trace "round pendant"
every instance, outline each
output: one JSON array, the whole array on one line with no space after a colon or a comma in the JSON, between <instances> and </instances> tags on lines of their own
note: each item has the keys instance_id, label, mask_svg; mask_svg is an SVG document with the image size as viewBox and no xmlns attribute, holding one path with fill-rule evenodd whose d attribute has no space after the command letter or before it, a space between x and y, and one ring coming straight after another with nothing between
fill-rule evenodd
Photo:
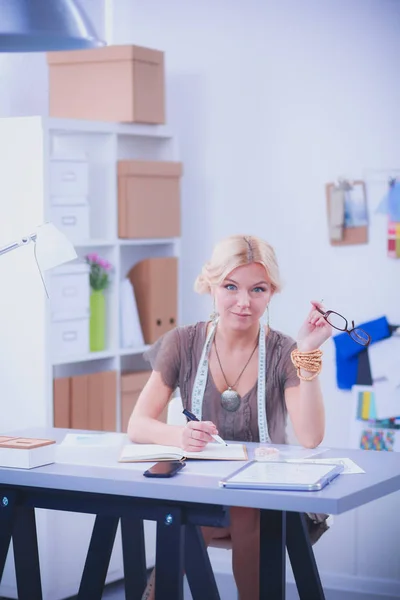
<instances>
[{"instance_id":1,"label":"round pendant","mask_svg":"<svg viewBox=\"0 0 400 600\"><path fill-rule=\"evenodd\" d=\"M240 395L234 390L230 388L224 391L221 395L221 404L224 409L230 412L235 412L239 408L241 400Z\"/></svg>"}]
</instances>

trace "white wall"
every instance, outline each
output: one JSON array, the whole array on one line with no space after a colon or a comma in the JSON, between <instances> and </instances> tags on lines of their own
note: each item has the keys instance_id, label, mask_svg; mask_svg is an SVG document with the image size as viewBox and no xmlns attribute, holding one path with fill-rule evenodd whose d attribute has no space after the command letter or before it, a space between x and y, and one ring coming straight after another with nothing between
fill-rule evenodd
<instances>
[{"instance_id":1,"label":"white wall","mask_svg":"<svg viewBox=\"0 0 400 600\"><path fill-rule=\"evenodd\" d=\"M386 258L385 219L373 213L385 190L388 171L377 175L378 183L368 186L371 221L369 245L333 248L328 243L324 184L340 176L370 179L369 169L399 168L400 142L399 98L400 38L399 33L400 3L388 0L246 0L197 1L191 0L113 0L112 43L134 43L166 51L168 122L177 133L184 163L183 196L183 315L186 323L208 316L210 302L192 293L192 283L216 240L233 232L252 233L266 237L277 249L285 286L283 293L274 299L271 314L272 325L294 336L307 313L310 299L323 299L326 305L360 322L386 314L392 322L400 322L399 262ZM316 555L327 586L351 589L363 587L377 597L380 592L400 596L400 556L397 543L400 526L381 515L392 511L399 499L397 495L336 519L333 530L316 545ZM323 381L327 418L325 446L342 447L348 444L351 414L349 394L336 388L333 343L325 346ZM372 549L378 540L388 540L381 560Z\"/></svg>"},{"instance_id":2,"label":"white wall","mask_svg":"<svg viewBox=\"0 0 400 600\"><path fill-rule=\"evenodd\" d=\"M383 183L369 187L371 222L369 245L334 248L328 244L324 183L343 175L353 179L367 177L367 169L399 168L400 124L398 117L400 86L395 75L400 65L399 2L387 0L283 1L248 0L246 5L238 0L203 1L164 0L118 0L113 3L113 43L133 43L161 49L166 51L168 123L177 131L184 163L183 196L183 316L185 323L206 317L211 307L209 300L197 297L192 290L193 281L216 240L235 232L248 232L266 237L277 250L285 286L283 293L272 301L271 325L294 336L308 311L310 299L324 299L325 305L361 322L386 314L390 320L400 322L400 262L386 257L385 218L372 214L385 190L387 174L380 175ZM348 395L336 389L333 344L327 346L322 379L326 396L327 416L326 444L340 446L348 441Z\"/></svg>"}]
</instances>

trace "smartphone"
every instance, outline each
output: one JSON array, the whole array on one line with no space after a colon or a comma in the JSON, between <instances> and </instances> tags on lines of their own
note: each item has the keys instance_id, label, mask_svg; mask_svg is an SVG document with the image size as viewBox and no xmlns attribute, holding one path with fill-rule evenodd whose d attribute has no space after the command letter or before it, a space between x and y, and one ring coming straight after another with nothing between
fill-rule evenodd
<instances>
[{"instance_id":1,"label":"smartphone","mask_svg":"<svg viewBox=\"0 0 400 600\"><path fill-rule=\"evenodd\" d=\"M149 469L142 474L146 477L154 477L163 478L172 477L182 469L186 466L186 463L181 461L175 460L177 461L162 461L158 462Z\"/></svg>"}]
</instances>

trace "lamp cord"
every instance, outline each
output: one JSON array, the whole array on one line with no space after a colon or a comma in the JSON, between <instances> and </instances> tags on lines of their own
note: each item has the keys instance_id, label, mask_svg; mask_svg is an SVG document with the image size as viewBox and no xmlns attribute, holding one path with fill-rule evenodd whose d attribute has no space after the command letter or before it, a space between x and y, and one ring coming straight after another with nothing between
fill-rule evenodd
<instances>
[{"instance_id":1,"label":"lamp cord","mask_svg":"<svg viewBox=\"0 0 400 600\"><path fill-rule=\"evenodd\" d=\"M34 253L35 259L38 269L46 294L46 295L49 300L49 296L48 292L43 275L40 268L37 258L36 253L36 240L34 243Z\"/></svg>"}]
</instances>

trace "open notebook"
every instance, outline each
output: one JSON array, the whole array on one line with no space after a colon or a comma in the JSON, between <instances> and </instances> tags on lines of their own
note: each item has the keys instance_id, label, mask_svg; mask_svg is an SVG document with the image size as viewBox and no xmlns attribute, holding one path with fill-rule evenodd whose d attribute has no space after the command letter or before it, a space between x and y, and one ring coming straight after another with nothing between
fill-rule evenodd
<instances>
[{"instance_id":1,"label":"open notebook","mask_svg":"<svg viewBox=\"0 0 400 600\"><path fill-rule=\"evenodd\" d=\"M186 452L178 447L154 444L138 444L132 443L124 446L119 458L119 462L155 462L173 460L191 459L230 460L246 461L248 458L246 446L239 444L232 444L224 445L216 443L211 443L206 446L205 449L199 452Z\"/></svg>"}]
</instances>

